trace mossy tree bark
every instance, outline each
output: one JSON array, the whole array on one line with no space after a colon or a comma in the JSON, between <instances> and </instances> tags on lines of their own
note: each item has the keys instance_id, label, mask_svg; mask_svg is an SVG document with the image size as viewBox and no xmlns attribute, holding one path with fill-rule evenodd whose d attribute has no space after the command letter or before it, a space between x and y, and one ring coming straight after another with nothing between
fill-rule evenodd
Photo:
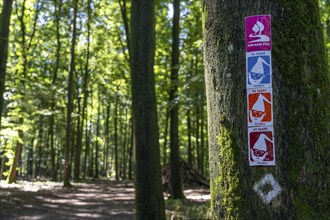
<instances>
[{"instance_id":1,"label":"mossy tree bark","mask_svg":"<svg viewBox=\"0 0 330 220\"><path fill-rule=\"evenodd\" d=\"M162 191L160 160L159 137L158 122L156 104L155 83L153 67L154 63L155 39L155 25L154 0L133 0L131 6L131 21L130 25L131 35L130 41L131 55L132 100L133 126L136 163L135 181L136 185L136 216L138 220L151 219L165 219L165 212Z\"/></svg>"},{"instance_id":2,"label":"mossy tree bark","mask_svg":"<svg viewBox=\"0 0 330 220\"><path fill-rule=\"evenodd\" d=\"M325 49L319 17L318 0L288 1L278 0L268 1L244 1L203 0L204 56L208 111L211 182L211 201L212 211L215 219L327 219L329 215L330 187L330 153L329 149L330 139L330 105L329 101L330 91ZM245 47L244 18L249 15L270 14L272 18L272 32L273 48L272 52L274 125L276 156L276 167L257 167L253 168L248 166L248 144L245 81ZM269 204L264 203L253 189L254 185L270 173L282 188L281 193L271 200Z\"/></svg>"}]
</instances>

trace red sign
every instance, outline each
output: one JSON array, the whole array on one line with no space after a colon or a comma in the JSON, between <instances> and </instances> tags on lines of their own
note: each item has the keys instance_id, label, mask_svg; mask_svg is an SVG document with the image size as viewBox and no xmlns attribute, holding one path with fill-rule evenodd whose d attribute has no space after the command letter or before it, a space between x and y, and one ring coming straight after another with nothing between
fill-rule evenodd
<instances>
[{"instance_id":1,"label":"red sign","mask_svg":"<svg viewBox=\"0 0 330 220\"><path fill-rule=\"evenodd\" d=\"M253 127L255 128L250 128L248 129L249 135L249 162L250 166L271 166L275 165L275 155L274 148L275 150L274 141L273 128L271 127Z\"/></svg>"},{"instance_id":2,"label":"red sign","mask_svg":"<svg viewBox=\"0 0 330 220\"><path fill-rule=\"evenodd\" d=\"M273 124L272 95L272 89L270 88L266 88L262 89L248 89L247 91L248 107L248 125L249 127L254 126L268 126Z\"/></svg>"},{"instance_id":3,"label":"red sign","mask_svg":"<svg viewBox=\"0 0 330 220\"><path fill-rule=\"evenodd\" d=\"M254 16L250 16L245 18L246 44L246 51L248 52L259 51L269 51L272 49L271 28L271 16L269 15L258 15Z\"/></svg>"}]
</instances>

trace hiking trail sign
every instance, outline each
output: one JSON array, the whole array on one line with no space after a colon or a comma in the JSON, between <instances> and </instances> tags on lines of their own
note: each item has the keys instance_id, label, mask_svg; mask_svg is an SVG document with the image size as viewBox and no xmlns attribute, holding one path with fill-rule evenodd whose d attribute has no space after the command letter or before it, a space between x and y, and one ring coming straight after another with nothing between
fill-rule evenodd
<instances>
[{"instance_id":1,"label":"hiking trail sign","mask_svg":"<svg viewBox=\"0 0 330 220\"><path fill-rule=\"evenodd\" d=\"M246 39L246 52L261 51L271 51L272 47L271 30L271 16L269 15L255 15L257 16L252 16L246 17L245 21Z\"/></svg>"},{"instance_id":2,"label":"hiking trail sign","mask_svg":"<svg viewBox=\"0 0 330 220\"><path fill-rule=\"evenodd\" d=\"M248 146L248 150L249 166L275 166L275 148L273 122L273 101L272 78L272 62L271 51L272 47L271 28L271 15L257 15L253 16L245 17L246 63L246 78L247 100Z\"/></svg>"}]
</instances>

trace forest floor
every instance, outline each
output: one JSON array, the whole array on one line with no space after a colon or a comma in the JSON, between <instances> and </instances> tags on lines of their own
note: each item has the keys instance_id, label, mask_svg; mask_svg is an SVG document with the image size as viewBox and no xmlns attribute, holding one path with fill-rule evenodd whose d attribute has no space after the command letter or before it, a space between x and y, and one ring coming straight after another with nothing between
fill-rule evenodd
<instances>
[{"instance_id":1,"label":"forest floor","mask_svg":"<svg viewBox=\"0 0 330 220\"><path fill-rule=\"evenodd\" d=\"M63 188L61 183L47 182L31 182L21 181L16 184L6 184L1 181L0 188L0 220L34 220L41 219L54 220L99 219L122 220L131 220L135 219L134 191L134 184L131 182L118 182L106 180L100 181L90 181L86 183L74 183L72 188ZM206 214L208 212L209 200L209 190L196 188L191 188L184 191L187 200L185 202L166 200L167 212L167 217L172 220L174 216L185 216L185 219L207 219ZM163 194L167 198L167 194Z\"/></svg>"}]
</instances>

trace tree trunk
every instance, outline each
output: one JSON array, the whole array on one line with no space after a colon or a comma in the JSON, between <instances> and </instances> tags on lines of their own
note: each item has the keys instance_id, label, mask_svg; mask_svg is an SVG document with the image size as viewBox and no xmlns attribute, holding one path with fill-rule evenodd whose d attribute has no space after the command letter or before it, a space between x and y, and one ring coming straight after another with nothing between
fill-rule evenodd
<instances>
[{"instance_id":1,"label":"tree trunk","mask_svg":"<svg viewBox=\"0 0 330 220\"><path fill-rule=\"evenodd\" d=\"M203 0L204 57L207 98L210 157L211 187L211 203L214 219L325 219L329 218L330 188L330 156L329 145L330 141L329 130L330 121L329 108L330 88L325 50L319 16L318 2L313 0L295 1L249 1L244 4L240 1L233 1ZM244 18L249 15L270 14L272 18L272 39L273 45L272 56L272 65L274 124L276 162L275 166L263 167L248 167L247 98L245 77L245 49Z\"/></svg>"},{"instance_id":2,"label":"tree trunk","mask_svg":"<svg viewBox=\"0 0 330 220\"><path fill-rule=\"evenodd\" d=\"M122 146L123 148L122 165L123 163L122 170L123 168L122 173L123 180L126 180L127 176L127 158L128 152L127 135L128 131L127 133L128 127L127 123L128 111L127 106L125 106L125 117L122 123L124 124L124 133L123 138L124 138Z\"/></svg>"},{"instance_id":3,"label":"tree trunk","mask_svg":"<svg viewBox=\"0 0 330 220\"><path fill-rule=\"evenodd\" d=\"M166 109L165 127L164 133L164 137L163 152L163 166L166 166L167 162L167 139L168 133L169 111L170 110Z\"/></svg>"},{"instance_id":4,"label":"tree trunk","mask_svg":"<svg viewBox=\"0 0 330 220\"><path fill-rule=\"evenodd\" d=\"M184 197L182 187L181 172L179 158L180 158L179 147L179 133L178 129L179 125L178 112L179 112L178 99L178 85L179 81L178 77L179 67L179 58L180 54L179 47L179 32L180 10L180 0L174 0L174 14L173 19L172 42L172 55L171 82L170 101L171 105L170 114L170 144L171 150L170 155L171 177L171 198L176 199L183 199Z\"/></svg>"},{"instance_id":5,"label":"tree trunk","mask_svg":"<svg viewBox=\"0 0 330 220\"><path fill-rule=\"evenodd\" d=\"M199 143L200 137L200 132L199 134L200 126L200 119L199 102L199 97L196 91L195 102L195 121L195 140L196 158L196 168L199 172L200 170L200 141Z\"/></svg>"},{"instance_id":6,"label":"tree trunk","mask_svg":"<svg viewBox=\"0 0 330 220\"><path fill-rule=\"evenodd\" d=\"M85 136L85 152L84 156L83 173L83 179L87 178L86 177L86 174L88 170L88 166L87 165L90 152L90 131L91 127L87 125L89 124L88 123L86 119ZM87 116L87 111L86 114Z\"/></svg>"},{"instance_id":7,"label":"tree trunk","mask_svg":"<svg viewBox=\"0 0 330 220\"><path fill-rule=\"evenodd\" d=\"M94 177L97 178L99 177L99 146L100 128L100 124L101 110L101 106L102 102L101 99L100 84L98 87L98 105L97 114L96 131L96 135L95 152L94 164L95 168L95 173Z\"/></svg>"},{"instance_id":8,"label":"tree trunk","mask_svg":"<svg viewBox=\"0 0 330 220\"><path fill-rule=\"evenodd\" d=\"M71 55L70 68L69 72L68 85L67 98L68 96L67 111L66 133L66 134L64 150L64 169L63 173L64 187L71 186L70 181L69 183L70 174L70 170L69 169L71 165L70 157L70 153L71 145L70 147L71 135L71 115L73 111L73 85L74 81L75 61L75 50L77 34L75 33L77 32L76 27L77 14L78 6L78 0L74 0L74 11L73 26L73 30L71 42L71 52L70 50Z\"/></svg>"},{"instance_id":9,"label":"tree trunk","mask_svg":"<svg viewBox=\"0 0 330 220\"><path fill-rule=\"evenodd\" d=\"M1 152L0 155L1 155L1 159L0 172L0 182L2 179L3 174L4 170L4 167L6 159L6 158L3 152Z\"/></svg>"},{"instance_id":10,"label":"tree trunk","mask_svg":"<svg viewBox=\"0 0 330 220\"><path fill-rule=\"evenodd\" d=\"M115 178L118 182L119 179L119 175L118 156L118 110L119 94L118 88L117 86L117 91L116 98L114 114L114 133L115 157Z\"/></svg>"},{"instance_id":11,"label":"tree trunk","mask_svg":"<svg viewBox=\"0 0 330 220\"><path fill-rule=\"evenodd\" d=\"M121 13L125 30L126 40L127 47L128 51L128 57L127 61L130 62L130 55L131 57L130 50L130 37L129 26L129 22L127 14L127 7L126 0L119 0L120 10L121 8Z\"/></svg>"},{"instance_id":12,"label":"tree trunk","mask_svg":"<svg viewBox=\"0 0 330 220\"><path fill-rule=\"evenodd\" d=\"M107 104L106 113L106 119L105 124L106 122L105 129L105 141L104 158L104 165L103 169L106 175L107 177L108 175L109 169L108 171L109 165L109 149L110 143L109 132L110 114L110 110L111 104L109 103Z\"/></svg>"},{"instance_id":13,"label":"tree trunk","mask_svg":"<svg viewBox=\"0 0 330 220\"><path fill-rule=\"evenodd\" d=\"M128 176L129 180L132 180L133 178L133 155L134 135L133 128L132 119L131 117L129 121L130 131L130 140L129 153L128 170Z\"/></svg>"},{"instance_id":14,"label":"tree trunk","mask_svg":"<svg viewBox=\"0 0 330 220\"><path fill-rule=\"evenodd\" d=\"M1 119L3 108L3 104L4 102L3 98L3 94L5 90L5 83L6 69L8 53L8 43L10 19L12 8L12 4L13 0L7 0L3 2L2 11L0 19L0 128L1 126Z\"/></svg>"},{"instance_id":15,"label":"tree trunk","mask_svg":"<svg viewBox=\"0 0 330 220\"><path fill-rule=\"evenodd\" d=\"M201 100L199 101L203 104L200 105L201 111L201 126L200 124L201 131L200 131L201 133L200 138L201 136L200 153L200 171L203 176L205 173L205 166L204 162L205 154L204 137L204 102L202 97L201 95Z\"/></svg>"},{"instance_id":16,"label":"tree trunk","mask_svg":"<svg viewBox=\"0 0 330 220\"><path fill-rule=\"evenodd\" d=\"M53 91L54 94L53 94L51 106L52 113L50 117L50 140L51 166L52 180L55 181L57 180L57 170L55 161L56 159L56 152L54 140L55 118L55 107L56 103L55 96L56 91ZM56 39L57 43L56 52L56 60L53 72L52 81L52 86L56 86L57 77L58 73L60 58L61 41L60 38L60 24L59 26L60 18L60 14L62 5L62 1L60 0L58 5L58 0L54 0L55 11L56 33Z\"/></svg>"},{"instance_id":17,"label":"tree trunk","mask_svg":"<svg viewBox=\"0 0 330 220\"><path fill-rule=\"evenodd\" d=\"M17 141L15 151L14 160L9 172L9 174L7 182L10 183L16 182L17 169L19 164L19 162L21 155L23 147L23 141L22 143L23 136L23 132L20 128L20 130L18 130L20 140ZM21 118L19 119L21 123L19 124L23 124L23 119L23 118Z\"/></svg>"},{"instance_id":18,"label":"tree trunk","mask_svg":"<svg viewBox=\"0 0 330 220\"><path fill-rule=\"evenodd\" d=\"M76 128L77 132L76 139L76 143L74 163L74 179L75 181L79 181L80 179L80 172L81 156L82 144L83 122L83 118L82 120L83 115L81 109L81 101L78 93L77 103L78 109L78 110L77 114L80 115L76 118L77 120L77 126Z\"/></svg>"},{"instance_id":19,"label":"tree trunk","mask_svg":"<svg viewBox=\"0 0 330 220\"><path fill-rule=\"evenodd\" d=\"M131 29L131 67L132 89L132 106L134 133L134 143L136 150L136 177L135 181L136 187L136 214L137 220L152 219L165 220L165 214L164 201L162 193L159 136L155 89L155 83L153 67L154 63L155 41L155 25L154 0L133 0L131 6L131 21L130 25Z\"/></svg>"},{"instance_id":20,"label":"tree trunk","mask_svg":"<svg viewBox=\"0 0 330 220\"><path fill-rule=\"evenodd\" d=\"M191 133L191 120L190 111L188 108L187 115L187 129L188 143L188 147L187 151L188 157L188 162L189 166L193 167L192 161L193 163L192 156L192 150Z\"/></svg>"}]
</instances>

